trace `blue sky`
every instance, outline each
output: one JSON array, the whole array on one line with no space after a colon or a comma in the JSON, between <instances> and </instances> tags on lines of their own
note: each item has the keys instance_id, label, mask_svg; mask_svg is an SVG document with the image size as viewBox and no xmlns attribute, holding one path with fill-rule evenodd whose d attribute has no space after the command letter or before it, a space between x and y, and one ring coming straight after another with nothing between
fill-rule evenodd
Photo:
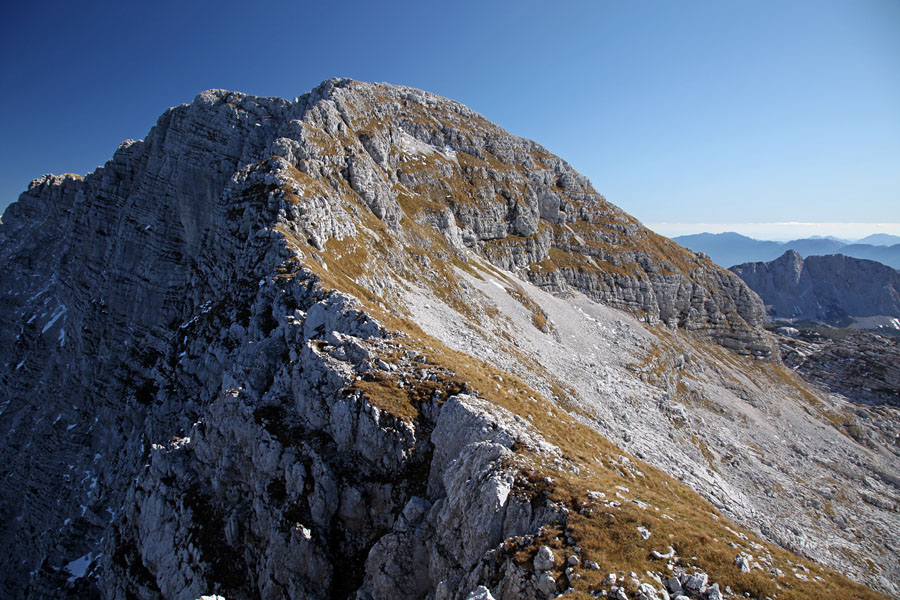
<instances>
[{"instance_id":1,"label":"blue sky","mask_svg":"<svg viewBox=\"0 0 900 600\"><path fill-rule=\"evenodd\" d=\"M735 1L433 2L148 2L37 2L8 4L0 28L2 91L0 107L0 209L15 199L31 179L47 172L89 172L110 157L121 139L143 137L166 107L190 101L200 91L213 87L292 98L333 76L411 85L459 100L518 135L535 139L582 171L609 200L666 234L665 223L832 222L900 224L900 2L893 0Z\"/></svg>"}]
</instances>

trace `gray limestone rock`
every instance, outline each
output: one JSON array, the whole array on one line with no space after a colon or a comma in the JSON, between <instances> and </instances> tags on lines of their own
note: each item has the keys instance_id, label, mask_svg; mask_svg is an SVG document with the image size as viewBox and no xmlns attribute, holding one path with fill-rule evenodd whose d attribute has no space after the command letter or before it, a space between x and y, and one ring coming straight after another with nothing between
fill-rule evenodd
<instances>
[{"instance_id":1,"label":"gray limestone rock","mask_svg":"<svg viewBox=\"0 0 900 600\"><path fill-rule=\"evenodd\" d=\"M536 571L548 571L555 567L555 558L552 550L547 546L541 546L541 547L536 554L533 560L534 567Z\"/></svg>"},{"instance_id":2,"label":"gray limestone rock","mask_svg":"<svg viewBox=\"0 0 900 600\"><path fill-rule=\"evenodd\" d=\"M466 598L466 600L495 600L489 589L483 586L479 586L474 590Z\"/></svg>"},{"instance_id":3,"label":"gray limestone rock","mask_svg":"<svg viewBox=\"0 0 900 600\"><path fill-rule=\"evenodd\" d=\"M751 568L751 558L744 554L739 554L735 559L735 564L740 570L740 571L745 573L750 572Z\"/></svg>"},{"instance_id":4,"label":"gray limestone rock","mask_svg":"<svg viewBox=\"0 0 900 600\"><path fill-rule=\"evenodd\" d=\"M713 583L706 591L705 596L706 600L723 600L723 595L719 587L719 583Z\"/></svg>"},{"instance_id":5,"label":"gray limestone rock","mask_svg":"<svg viewBox=\"0 0 900 600\"><path fill-rule=\"evenodd\" d=\"M681 577L681 582L684 589L688 592L694 594L701 594L705 592L707 588L708 578L708 574L701 572L690 574L686 574Z\"/></svg>"},{"instance_id":6,"label":"gray limestone rock","mask_svg":"<svg viewBox=\"0 0 900 600\"><path fill-rule=\"evenodd\" d=\"M795 336L778 336L785 364L804 376L809 381L831 392L843 395L857 403L900 407L900 344L897 339L868 332L858 331L832 340L818 335L807 335L807 329L802 334Z\"/></svg>"},{"instance_id":7,"label":"gray limestone rock","mask_svg":"<svg viewBox=\"0 0 900 600\"><path fill-rule=\"evenodd\" d=\"M640 600L660 600L660 594L658 590L652 585L647 583L643 583L638 587L637 598Z\"/></svg>"},{"instance_id":8,"label":"gray limestone rock","mask_svg":"<svg viewBox=\"0 0 900 600\"><path fill-rule=\"evenodd\" d=\"M684 590L681 581L678 577L672 576L666 578L664 582L667 589L672 595L677 596L681 595Z\"/></svg>"},{"instance_id":9,"label":"gray limestone rock","mask_svg":"<svg viewBox=\"0 0 900 600\"><path fill-rule=\"evenodd\" d=\"M545 597L554 597L557 593L558 589L557 586L557 582L553 575L548 572L542 572L536 575L536 585L538 590L543 593Z\"/></svg>"},{"instance_id":10,"label":"gray limestone rock","mask_svg":"<svg viewBox=\"0 0 900 600\"><path fill-rule=\"evenodd\" d=\"M658 384L678 389L673 373L730 375L726 364L664 353L648 367L620 365L649 349L647 329L660 322L718 342L743 354L774 358L759 299L737 277L655 235L601 197L582 175L535 143L511 135L458 103L410 88L333 79L292 101L211 90L163 114L144 140L122 144L106 164L87 176L46 176L36 180L4 214L0 231L0 379L5 384L0 413L0 537L0 596L16 599L71 597L138 598L258 597L465 598L479 589L497 598L546 598L567 584L518 564L504 552L548 525L564 527L571 509L538 494L522 481L524 470L548 465L564 474L581 469L530 421L539 408L616 438L623 427L636 428L630 444L720 503L732 516L767 515L758 489L772 488L790 462L777 453L757 459L737 432L727 442L744 444L750 471L708 475L697 458L675 443L670 420L657 410ZM453 301L460 312L445 325L458 330L485 326L466 351L528 380L542 361L510 358L536 334L544 351L564 340L591 343L565 355L570 368L591 375L590 395L565 368L560 381L588 399L583 406L610 405L592 421L560 399L540 403L514 381L428 363L438 344L415 330L435 328ZM878 525L873 536L890 537L895 469L885 460L857 512ZM684 430L712 441L719 428L699 426L707 393L750 393L699 382L682 401ZM770 539L825 554L834 542L855 544L828 523L821 541L773 526ZM847 478L871 472L858 448L829 445ZM479 375L528 409L516 415L473 391ZM445 293L417 323L403 295L421 287ZM779 425L775 415L752 435L784 438L788 426L830 441L810 420ZM880 544L858 551L885 569L878 583L887 590L897 567ZM619 316L575 332L567 322L580 307ZM490 329L511 323L524 310L529 333L493 344ZM496 287L513 308L489 317L480 285ZM603 454L625 479L644 476L628 459ZM810 493L804 489L771 514L804 507ZM630 405L621 414L608 408L625 397ZM617 347L601 357L591 355L600 344ZM552 399L547 382L527 382ZM477 263L481 276L456 275ZM525 296L541 299L532 313ZM537 314L555 326L540 329Z\"/></svg>"}]
</instances>

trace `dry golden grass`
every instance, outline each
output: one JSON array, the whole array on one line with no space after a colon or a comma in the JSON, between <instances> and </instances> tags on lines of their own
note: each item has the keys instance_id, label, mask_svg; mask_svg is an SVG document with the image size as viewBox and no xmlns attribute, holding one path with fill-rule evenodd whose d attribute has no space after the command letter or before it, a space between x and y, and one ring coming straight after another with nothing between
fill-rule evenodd
<instances>
[{"instance_id":1,"label":"dry golden grass","mask_svg":"<svg viewBox=\"0 0 900 600\"><path fill-rule=\"evenodd\" d=\"M546 314L541 311L532 312L532 325L539 330L544 331L548 326L549 321L548 320Z\"/></svg>"},{"instance_id":2,"label":"dry golden grass","mask_svg":"<svg viewBox=\"0 0 900 600\"><path fill-rule=\"evenodd\" d=\"M700 496L679 482L641 461L629 457L633 471L621 468L621 450L592 429L581 424L569 414L544 399L521 380L467 355L442 347L440 343L422 334L413 323L396 323L409 337L403 337L403 344L428 348L428 364L458 375L453 383L527 419L545 438L558 446L566 463L577 466L577 473L549 464L521 474L521 480L540 482L549 475L554 482L545 488L550 498L570 509L568 532L582 549L582 560L594 560L604 568L598 572L579 570L583 577L574 582L575 589L587 593L595 591L607 571L643 572L663 570L664 563L652 557L651 550L665 552L670 544L686 564L708 573L713 581L730 586L739 596L748 593L753 597L802 598L838 597L874 599L882 596L835 573L770 544L762 543L775 566L786 574L780 578L758 570L743 574L733 563L738 552L729 542L745 546L749 543L729 531L743 529L730 523ZM618 485L629 487L625 497L651 505L647 510L623 499L621 507L611 508L589 501L588 490L604 491L613 500ZM529 560L540 544L563 545L551 531L524 552ZM806 566L809 580L803 582L792 575L795 562ZM639 525L653 532L650 540L645 540L636 532ZM759 542L750 533L743 532L751 542ZM540 457L530 457L538 466Z\"/></svg>"},{"instance_id":3,"label":"dry golden grass","mask_svg":"<svg viewBox=\"0 0 900 600\"><path fill-rule=\"evenodd\" d=\"M414 422L419 415L417 406L435 400L442 402L449 397L466 389L465 381L455 375L444 372L440 372L435 379L419 379L415 369L410 377L376 371L352 383L345 391L361 391L370 404L400 419ZM383 360L387 357L379 356Z\"/></svg>"},{"instance_id":4,"label":"dry golden grass","mask_svg":"<svg viewBox=\"0 0 900 600\"><path fill-rule=\"evenodd\" d=\"M757 569L743 574L733 562L739 550L728 543L746 547L757 539L729 522L696 493L666 475L635 459L630 461L644 475L623 476L607 463L622 453L592 430L570 423L565 426L568 435L548 432L548 423L542 421L538 426L554 442L562 441L566 456L584 459L602 458L603 467L593 460L578 474L556 470L533 471L522 476L532 482L541 482L547 475L553 478L548 497L570 509L567 533L582 550L581 561L592 560L602 566L600 571L578 569L583 578L573 581L574 589L587 594L602 588L601 582L607 572L665 572L665 561L653 558L652 550L665 553L670 545L675 549L684 567L694 567L706 573L723 588L727 585L740 597L746 593L755 598L844 598L875 599L883 596L840 575L764 542L765 553L772 557L772 565L786 574L780 578ZM527 568L539 545L547 544L560 550L556 555L564 557L572 553L559 531L549 530L529 548L517 551L516 559ZM591 500L587 491L601 491L622 505L608 508L602 501ZM794 577L794 564L802 564L808 569L806 582ZM646 527L653 534L646 540L636 531L639 526ZM625 486L630 491L621 493L628 499L615 498L616 486ZM646 509L628 501L633 499L649 504ZM730 531L728 527L747 536L746 542ZM764 553L751 549L756 557Z\"/></svg>"}]
</instances>

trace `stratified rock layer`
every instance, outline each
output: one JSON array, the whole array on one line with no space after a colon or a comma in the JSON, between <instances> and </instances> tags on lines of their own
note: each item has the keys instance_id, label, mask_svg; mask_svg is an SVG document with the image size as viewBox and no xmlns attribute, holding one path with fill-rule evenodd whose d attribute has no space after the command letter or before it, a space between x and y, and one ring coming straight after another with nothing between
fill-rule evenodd
<instances>
[{"instance_id":1,"label":"stratified rock layer","mask_svg":"<svg viewBox=\"0 0 900 600\"><path fill-rule=\"evenodd\" d=\"M165 113L144 141L123 143L107 165L84 178L47 176L34 182L2 218L0 329L4 396L0 410L0 544L0 595L12 598L78 597L191 599L214 593L230 598L330 597L543 598L574 588L625 594L625 584L650 596L666 573L695 598L717 589L700 569L737 590L774 590L785 575L810 598L827 587L873 598L876 594L729 527L711 505L650 465L626 456L598 430L687 482L725 513L770 539L895 592L896 467L850 442L794 397L804 390L794 379L753 382L779 373L773 354L760 301L736 276L650 232L599 196L584 178L535 143L516 138L457 103L410 88L334 80L291 102L213 90ZM827 520L805 510L835 463L844 478L870 481L865 507L835 498ZM725 568L739 550L766 585L756 589ZM666 544L691 549L701 528L704 549L729 554L725 562L669 552ZM751 453L739 423L764 423L752 437L773 447ZM785 497L769 492L799 473L816 476ZM846 532L860 515L873 527L866 544ZM787 460L783 427L812 434L790 440L802 457ZM633 580L603 583L601 571L636 570ZM566 559L533 566L542 545ZM785 403L770 416L771 396Z\"/></svg>"},{"instance_id":2,"label":"stratified rock layer","mask_svg":"<svg viewBox=\"0 0 900 600\"><path fill-rule=\"evenodd\" d=\"M645 314L647 318L698 332L739 351L768 357L771 343L758 329L765 315L757 297L728 272L652 232L600 196L585 177L535 143L511 135L462 106L419 91L355 85L350 87L337 86L330 90L331 103L322 103L306 117L311 124L331 133L333 128L344 145L349 182L379 217L393 223L402 210L437 227L455 246L472 248L495 264L556 293L572 288L608 305ZM299 161L297 168L316 177L324 173L318 163ZM320 144L313 135L306 137L320 147L313 152L328 152L326 144Z\"/></svg>"}]
</instances>

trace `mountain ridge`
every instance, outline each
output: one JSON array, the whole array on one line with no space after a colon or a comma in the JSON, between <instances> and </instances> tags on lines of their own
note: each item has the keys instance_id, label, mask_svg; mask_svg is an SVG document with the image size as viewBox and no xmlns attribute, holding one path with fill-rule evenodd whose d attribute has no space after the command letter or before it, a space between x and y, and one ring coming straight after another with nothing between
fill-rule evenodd
<instances>
[{"instance_id":1,"label":"mountain ridge","mask_svg":"<svg viewBox=\"0 0 900 600\"><path fill-rule=\"evenodd\" d=\"M211 593L233 596L357 597L551 597L571 587L579 592L721 594L725 586L756 596L814 597L825 592L863 598L879 595L773 545L772 541L893 594L897 491L891 419L817 393L780 365L762 325L762 303L737 277L649 232L597 194L583 177L535 143L510 136L460 104L411 88L333 79L293 102L213 90L165 113L144 141L124 143L105 166L86 178L48 176L36 181L4 215L0 339L9 351L1 375L8 389L0 418L4 439L0 540L17 550L4 559L2 589L10 597L192 598ZM861 518L876 526L864 543L844 531ZM862 487L825 484L837 475ZM848 436L852 425L869 448Z\"/></svg>"},{"instance_id":2,"label":"mountain ridge","mask_svg":"<svg viewBox=\"0 0 900 600\"><path fill-rule=\"evenodd\" d=\"M855 258L873 260L882 263L895 269L900 268L900 244L871 244L859 242L851 243L829 238L815 237L782 242L758 240L733 232L716 234L706 233L678 236L671 239L676 242L695 251L707 254L719 265L728 268L732 266L748 262L765 262L774 260L788 250L795 250L804 257L815 255L840 254ZM875 234L869 238L881 235L886 236L878 239L889 242L895 237L884 234Z\"/></svg>"},{"instance_id":3,"label":"mountain ridge","mask_svg":"<svg viewBox=\"0 0 900 600\"><path fill-rule=\"evenodd\" d=\"M892 246L900 243L900 236L882 233L875 233L855 241L856 244L863 244L887 246Z\"/></svg>"}]
</instances>

